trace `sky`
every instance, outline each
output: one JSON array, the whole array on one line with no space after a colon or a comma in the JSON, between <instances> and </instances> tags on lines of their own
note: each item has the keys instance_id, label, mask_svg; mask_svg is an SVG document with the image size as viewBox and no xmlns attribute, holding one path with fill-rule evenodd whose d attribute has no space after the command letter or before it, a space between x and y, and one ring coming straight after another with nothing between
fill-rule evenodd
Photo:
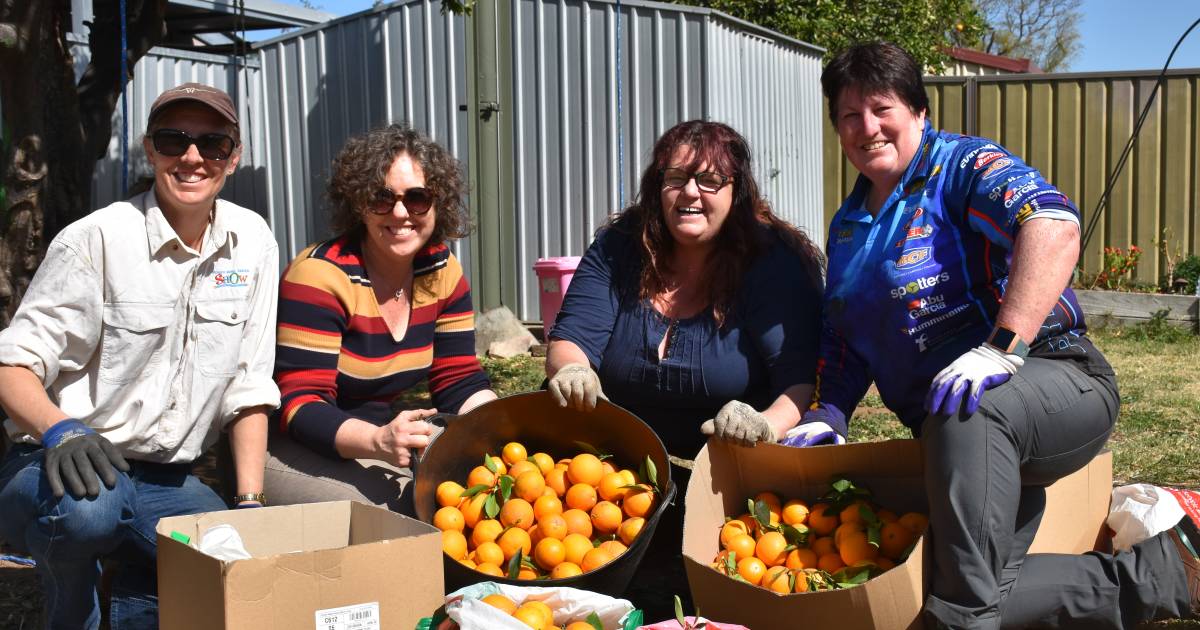
<instances>
[{"instance_id":1,"label":"sky","mask_svg":"<svg viewBox=\"0 0 1200 630\"><path fill-rule=\"evenodd\" d=\"M1177 40L1192 23L1200 17L1200 0L1082 0L1083 21L1080 27L1083 49L1067 69L1073 72L1161 69ZM1171 68L1200 68L1200 26L1196 27L1180 47L1171 63ZM317 8L338 15L346 15L370 8L373 0L310 0ZM289 4L300 5L300 0L282 0Z\"/></svg>"}]
</instances>

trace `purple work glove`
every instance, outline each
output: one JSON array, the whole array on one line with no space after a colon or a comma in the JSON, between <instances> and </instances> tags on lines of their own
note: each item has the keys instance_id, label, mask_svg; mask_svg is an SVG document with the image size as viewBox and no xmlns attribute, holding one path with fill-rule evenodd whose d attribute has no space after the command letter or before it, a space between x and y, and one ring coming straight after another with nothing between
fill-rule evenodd
<instances>
[{"instance_id":1,"label":"purple work glove","mask_svg":"<svg viewBox=\"0 0 1200 630\"><path fill-rule=\"evenodd\" d=\"M824 405L805 412L801 423L788 431L779 443L787 446L798 447L807 447L823 445L842 445L846 443L846 439L842 432L846 424L844 414L833 405Z\"/></svg>"},{"instance_id":2,"label":"purple work glove","mask_svg":"<svg viewBox=\"0 0 1200 630\"><path fill-rule=\"evenodd\" d=\"M1024 363L1024 358L1014 354L1007 354L985 343L966 352L936 375L931 384L925 402L925 408L930 414L949 415L955 413L965 402L964 411L968 415L976 413L984 391L1008 381Z\"/></svg>"}]
</instances>

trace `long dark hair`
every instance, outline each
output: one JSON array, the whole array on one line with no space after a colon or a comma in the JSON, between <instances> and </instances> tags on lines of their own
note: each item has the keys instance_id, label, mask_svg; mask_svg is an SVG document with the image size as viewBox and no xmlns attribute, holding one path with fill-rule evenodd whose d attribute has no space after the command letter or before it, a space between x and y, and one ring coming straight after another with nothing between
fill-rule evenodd
<instances>
[{"instance_id":1,"label":"long dark hair","mask_svg":"<svg viewBox=\"0 0 1200 630\"><path fill-rule=\"evenodd\" d=\"M663 187L663 169L671 165L670 160L679 146L692 147L692 163L684 167L691 171L704 162L712 169L732 178L733 194L731 210L716 239L714 252L707 262L708 300L718 326L724 326L741 279L753 261L769 247L771 241L764 232L773 233L805 260L814 280L819 283L824 263L822 254L802 231L774 215L768 203L762 196L752 171L752 155L748 143L737 131L722 123L694 120L677 124L662 135L654 145L651 162L641 176L639 191L632 204L613 219L613 225L633 234L638 241L643 265L639 281L639 298L648 300L665 289L675 242L666 224L660 194Z\"/></svg>"}]
</instances>

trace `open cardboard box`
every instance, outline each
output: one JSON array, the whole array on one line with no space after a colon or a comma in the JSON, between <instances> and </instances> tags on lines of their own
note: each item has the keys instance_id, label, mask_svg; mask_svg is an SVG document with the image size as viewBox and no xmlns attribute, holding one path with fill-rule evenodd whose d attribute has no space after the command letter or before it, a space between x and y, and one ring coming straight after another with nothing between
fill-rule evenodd
<instances>
[{"instance_id":1,"label":"open cardboard box","mask_svg":"<svg viewBox=\"0 0 1200 630\"><path fill-rule=\"evenodd\" d=\"M897 513L912 511L928 512L924 492L921 447L915 439L800 449L771 444L748 448L712 439L696 459L687 492L682 551L693 599L705 617L761 630L803 627L871 628L882 629L922 628L920 613L928 588L931 557L922 537L905 563L860 586L848 589L801 594L781 595L723 576L709 566L719 550L718 532L727 515L733 517L746 512L746 499L769 489L786 499L801 498L810 501L827 492L831 481L842 476L870 489L879 504ZM1080 553L1105 545L1104 527L1112 484L1111 453L1101 453L1086 467L1047 489L1047 508L1030 552Z\"/></svg>"},{"instance_id":2,"label":"open cardboard box","mask_svg":"<svg viewBox=\"0 0 1200 630\"><path fill-rule=\"evenodd\" d=\"M256 630L413 628L419 619L429 615L444 603L441 534L432 526L378 507L347 501L322 503L217 512L162 519L157 526L160 626L165 630L252 629ZM182 533L197 545L206 530L218 524L234 525L252 558L223 562L171 537L172 532Z\"/></svg>"}]
</instances>

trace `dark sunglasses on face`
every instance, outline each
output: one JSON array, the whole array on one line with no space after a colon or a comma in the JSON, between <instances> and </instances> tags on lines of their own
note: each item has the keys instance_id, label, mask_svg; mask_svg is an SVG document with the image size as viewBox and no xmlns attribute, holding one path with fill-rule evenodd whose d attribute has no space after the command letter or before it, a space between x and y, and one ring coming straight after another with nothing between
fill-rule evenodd
<instances>
[{"instance_id":1,"label":"dark sunglasses on face","mask_svg":"<svg viewBox=\"0 0 1200 630\"><path fill-rule=\"evenodd\" d=\"M424 215L432 208L434 201L433 194L425 187L412 187L401 193L393 193L390 189L384 188L380 189L368 206L368 210L374 214L388 214L392 212L397 202L403 203L408 215Z\"/></svg>"},{"instance_id":2,"label":"dark sunglasses on face","mask_svg":"<svg viewBox=\"0 0 1200 630\"><path fill-rule=\"evenodd\" d=\"M693 173L689 173L681 169L675 168L666 168L661 171L665 188L681 188L687 185L688 181L694 178L697 186L702 191L712 193L721 189L732 178L718 173L705 171Z\"/></svg>"},{"instance_id":3,"label":"dark sunglasses on face","mask_svg":"<svg viewBox=\"0 0 1200 630\"><path fill-rule=\"evenodd\" d=\"M230 135L219 133L209 133L194 137L183 131L175 129L158 129L152 133L151 137L153 146L158 153L170 157L177 157L186 153L191 145L195 145L201 157L208 160L222 161L228 159L236 147L236 142Z\"/></svg>"}]
</instances>

